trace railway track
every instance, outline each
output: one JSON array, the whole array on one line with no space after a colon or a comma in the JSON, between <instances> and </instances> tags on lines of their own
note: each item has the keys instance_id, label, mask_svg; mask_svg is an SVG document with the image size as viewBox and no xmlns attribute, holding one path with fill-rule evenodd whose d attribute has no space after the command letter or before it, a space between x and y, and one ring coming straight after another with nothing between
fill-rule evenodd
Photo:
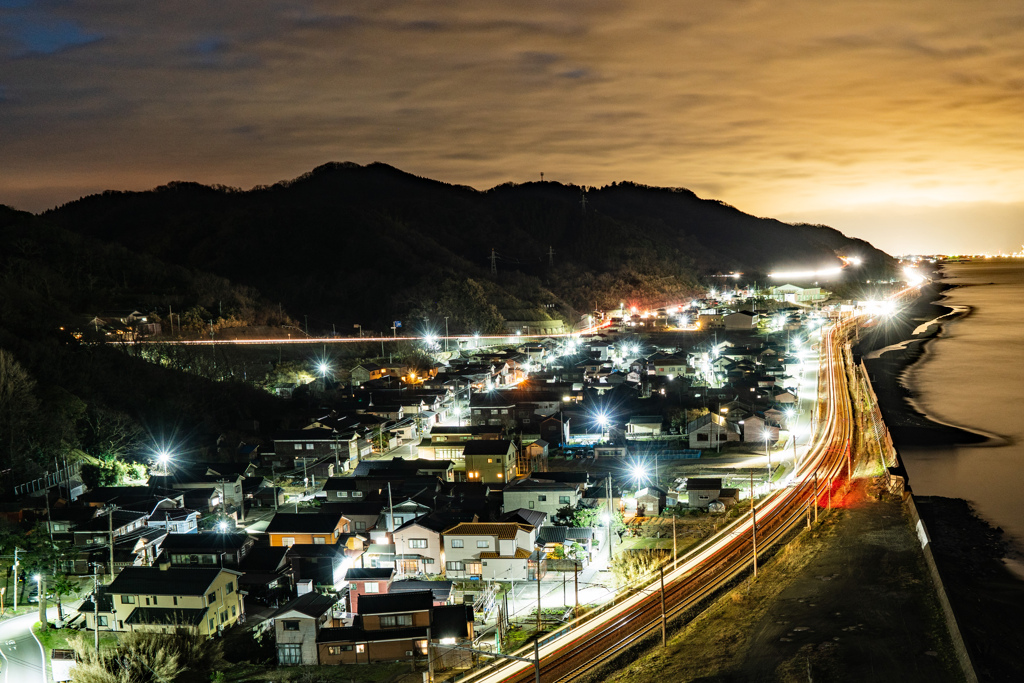
<instances>
[{"instance_id":1,"label":"railway track","mask_svg":"<svg viewBox=\"0 0 1024 683\"><path fill-rule=\"evenodd\" d=\"M822 505L852 468L852 415L842 348L856 319L850 319L832 325L822 334L822 364L827 412L819 426L819 437L798 468L791 484L768 495L756 508L756 545L759 556L812 516L814 507ZM540 680L546 683L566 683L582 678L658 632L662 624L662 597L657 574L606 610L571 623L540 643ZM664 572L665 619L669 620L692 609L750 569L754 561L753 516L748 511L708 542L677 561L675 568ZM486 671L473 672L459 680L466 683L525 683L536 680L535 666L525 661L511 661ZM533 657L532 646L512 654L527 658Z\"/></svg>"}]
</instances>

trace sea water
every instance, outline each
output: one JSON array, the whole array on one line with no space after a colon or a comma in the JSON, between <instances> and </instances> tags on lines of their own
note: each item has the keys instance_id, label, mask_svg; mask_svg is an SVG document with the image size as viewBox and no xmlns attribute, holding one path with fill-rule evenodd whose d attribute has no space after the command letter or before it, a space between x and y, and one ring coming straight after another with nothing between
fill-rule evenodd
<instances>
[{"instance_id":1,"label":"sea water","mask_svg":"<svg viewBox=\"0 0 1024 683\"><path fill-rule=\"evenodd\" d=\"M948 291L940 303L970 311L964 316L944 323L941 334L927 344L923 357L905 373L904 381L915 395L916 408L931 418L991 436L985 444L968 446L951 444L945 447L905 448L901 453L914 494L962 498L970 501L979 515L994 526L999 526L1012 537L1018 551L1024 546L1024 304L1024 259L991 259L943 266L945 281L958 287Z\"/></svg>"}]
</instances>

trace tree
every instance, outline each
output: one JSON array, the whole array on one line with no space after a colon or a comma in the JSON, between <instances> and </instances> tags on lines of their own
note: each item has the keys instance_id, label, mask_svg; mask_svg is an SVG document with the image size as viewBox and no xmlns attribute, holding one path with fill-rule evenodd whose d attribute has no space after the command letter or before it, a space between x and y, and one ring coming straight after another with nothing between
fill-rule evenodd
<instances>
[{"instance_id":1,"label":"tree","mask_svg":"<svg viewBox=\"0 0 1024 683\"><path fill-rule=\"evenodd\" d=\"M608 511L602 507L591 508L580 502L575 507L566 506L556 511L553 523L559 526L571 526L581 528L591 528L604 525L603 517ZM621 511L615 510L612 517L612 531L619 534L627 529Z\"/></svg>"},{"instance_id":2,"label":"tree","mask_svg":"<svg viewBox=\"0 0 1024 683\"><path fill-rule=\"evenodd\" d=\"M57 573L50 578L48 582L48 589L55 597L58 609L58 620L63 621L62 596L73 594L78 588L77 583L67 575L62 573Z\"/></svg>"},{"instance_id":3,"label":"tree","mask_svg":"<svg viewBox=\"0 0 1024 683\"><path fill-rule=\"evenodd\" d=\"M37 416L38 401L35 393L36 383L27 370L6 349L0 349L0 437L6 441L5 447L12 458L23 451L23 445Z\"/></svg>"}]
</instances>

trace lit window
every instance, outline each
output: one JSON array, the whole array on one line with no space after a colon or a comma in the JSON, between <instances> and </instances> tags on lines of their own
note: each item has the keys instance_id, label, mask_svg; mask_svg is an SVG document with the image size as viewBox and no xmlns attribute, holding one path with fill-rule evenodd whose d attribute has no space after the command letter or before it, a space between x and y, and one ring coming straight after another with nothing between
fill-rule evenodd
<instances>
[{"instance_id":1,"label":"lit window","mask_svg":"<svg viewBox=\"0 0 1024 683\"><path fill-rule=\"evenodd\" d=\"M464 548L464 539L451 539L451 548Z\"/></svg>"},{"instance_id":2,"label":"lit window","mask_svg":"<svg viewBox=\"0 0 1024 683\"><path fill-rule=\"evenodd\" d=\"M489 541L483 540L478 540L477 543L477 548L489 548Z\"/></svg>"},{"instance_id":3,"label":"lit window","mask_svg":"<svg viewBox=\"0 0 1024 683\"><path fill-rule=\"evenodd\" d=\"M426 539L410 539L408 543L410 549L424 549L428 547Z\"/></svg>"},{"instance_id":4,"label":"lit window","mask_svg":"<svg viewBox=\"0 0 1024 683\"><path fill-rule=\"evenodd\" d=\"M379 583L375 582L367 582L365 585L365 593L379 593Z\"/></svg>"}]
</instances>

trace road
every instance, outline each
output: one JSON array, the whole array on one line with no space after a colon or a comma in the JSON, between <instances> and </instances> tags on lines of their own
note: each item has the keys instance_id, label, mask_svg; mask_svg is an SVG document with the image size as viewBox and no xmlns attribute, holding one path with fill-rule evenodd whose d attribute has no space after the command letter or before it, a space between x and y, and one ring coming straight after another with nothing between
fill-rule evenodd
<instances>
[{"instance_id":1,"label":"road","mask_svg":"<svg viewBox=\"0 0 1024 683\"><path fill-rule=\"evenodd\" d=\"M38 614L34 612L0 622L0 654L3 660L3 683L32 683L37 682L48 683L44 665L44 655L42 646L32 633L31 628L38 620Z\"/></svg>"}]
</instances>

